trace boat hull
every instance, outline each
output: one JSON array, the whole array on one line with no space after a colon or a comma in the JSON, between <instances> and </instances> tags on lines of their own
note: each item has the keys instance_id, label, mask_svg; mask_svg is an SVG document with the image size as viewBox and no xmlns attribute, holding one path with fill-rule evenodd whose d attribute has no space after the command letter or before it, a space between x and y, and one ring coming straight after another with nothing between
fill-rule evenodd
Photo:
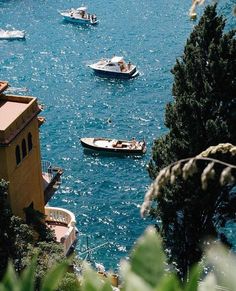
<instances>
[{"instance_id":1,"label":"boat hull","mask_svg":"<svg viewBox=\"0 0 236 291\"><path fill-rule=\"evenodd\" d=\"M21 31L17 32L13 33L15 32L9 31L5 31L7 32L0 32L0 40L20 40L25 39L25 33Z\"/></svg>"},{"instance_id":2,"label":"boat hull","mask_svg":"<svg viewBox=\"0 0 236 291\"><path fill-rule=\"evenodd\" d=\"M97 21L95 21L91 22L90 19L75 18L63 15L63 19L66 21L73 23L85 25L95 25L99 22Z\"/></svg>"},{"instance_id":3,"label":"boat hull","mask_svg":"<svg viewBox=\"0 0 236 291\"><path fill-rule=\"evenodd\" d=\"M102 77L114 78L125 79L129 79L134 78L139 75L139 72L138 72L135 67L130 73L122 72L108 71L100 69L92 68L95 74Z\"/></svg>"},{"instance_id":4,"label":"boat hull","mask_svg":"<svg viewBox=\"0 0 236 291\"><path fill-rule=\"evenodd\" d=\"M144 147L140 149L119 148L101 147L95 145L91 142L95 139L89 139L84 138L80 139L81 144L86 151L91 152L96 152L102 154L106 154L125 155L141 155L145 154L146 150L146 147ZM87 141L88 140L89 140L91 141Z\"/></svg>"}]
</instances>

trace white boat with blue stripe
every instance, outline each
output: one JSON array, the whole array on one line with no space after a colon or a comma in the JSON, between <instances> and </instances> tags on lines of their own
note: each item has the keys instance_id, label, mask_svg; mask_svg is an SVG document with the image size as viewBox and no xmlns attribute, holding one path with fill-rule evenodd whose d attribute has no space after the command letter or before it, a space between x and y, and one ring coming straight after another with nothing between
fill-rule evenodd
<instances>
[{"instance_id":1,"label":"white boat with blue stripe","mask_svg":"<svg viewBox=\"0 0 236 291\"><path fill-rule=\"evenodd\" d=\"M72 8L68 10L59 12L64 19L64 20L75 23L79 24L83 24L94 25L98 23L97 17L95 14L91 14L87 12L87 7L83 6L83 7L76 8Z\"/></svg>"},{"instance_id":2,"label":"white boat with blue stripe","mask_svg":"<svg viewBox=\"0 0 236 291\"><path fill-rule=\"evenodd\" d=\"M139 75L139 73L136 68L137 67L129 62L127 64L122 56L114 56L110 59L102 59L96 63L89 65L89 67L93 69L95 73L101 76L107 77L120 78L124 78L128 79L133 78Z\"/></svg>"}]
</instances>

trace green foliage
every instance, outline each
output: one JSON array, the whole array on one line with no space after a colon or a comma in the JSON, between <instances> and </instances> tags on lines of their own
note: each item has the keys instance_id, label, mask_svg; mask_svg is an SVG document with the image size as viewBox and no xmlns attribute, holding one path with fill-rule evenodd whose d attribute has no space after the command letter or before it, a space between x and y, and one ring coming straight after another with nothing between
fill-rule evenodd
<instances>
[{"instance_id":1,"label":"green foliage","mask_svg":"<svg viewBox=\"0 0 236 291\"><path fill-rule=\"evenodd\" d=\"M55 241L55 235L51 229L46 225L44 221L45 219L45 215L42 213L36 210L31 205L28 207L23 209L26 215L26 220L27 224L31 225L38 235L39 236L38 239L40 241L45 241L50 242Z\"/></svg>"},{"instance_id":2,"label":"green foliage","mask_svg":"<svg viewBox=\"0 0 236 291\"><path fill-rule=\"evenodd\" d=\"M0 285L0 291L34 291L35 289L36 260L33 258L31 265L24 270L20 277L18 277L14 270L12 264L9 264L7 271ZM67 264L64 262L59 264L52 268L48 274L44 279L41 287L37 290L45 291L49 291L56 290L64 275L67 267Z\"/></svg>"},{"instance_id":3,"label":"green foliage","mask_svg":"<svg viewBox=\"0 0 236 291\"><path fill-rule=\"evenodd\" d=\"M144 276L145 281L149 283L150 285L154 287L163 275L164 265L165 261L165 257L162 251L160 242L152 232L150 229L147 233L145 238L141 238L134 251L131 255L131 259L132 271L140 277ZM158 260L158 264L154 263ZM158 255L153 255L155 253ZM141 240L145 240L144 242Z\"/></svg>"},{"instance_id":4,"label":"green foliage","mask_svg":"<svg viewBox=\"0 0 236 291\"><path fill-rule=\"evenodd\" d=\"M75 273L66 272L63 277L63 278L60 283L58 287L57 288L58 291L75 291L80 290L80 284L78 279Z\"/></svg>"},{"instance_id":5,"label":"green foliage","mask_svg":"<svg viewBox=\"0 0 236 291\"><path fill-rule=\"evenodd\" d=\"M9 237L8 248L10 244L13 247L10 249L9 256L8 260L11 259L13 264L16 271L19 272L24 269L25 265L25 261L28 256L28 253L31 247L34 242L34 233L32 229L20 218L15 216L12 216L9 223L11 236Z\"/></svg>"},{"instance_id":6,"label":"green foliage","mask_svg":"<svg viewBox=\"0 0 236 291\"><path fill-rule=\"evenodd\" d=\"M220 246L211 247L206 254L206 265L214 265L212 271L199 283L202 276L202 268L199 266L195 266L190 274L188 282L182 284L174 273L170 271L164 256L160 239L154 230L149 229L137 242L132 253L130 262L122 262L121 267L122 282L119 287L121 291L198 291L196 290L207 291L216 290L217 286L219 285L230 290L236 290L236 283L234 274L236 266L236 259ZM86 265L84 269L83 277L76 283L70 273L67 273L68 263L62 262L49 269L47 274L44 278L41 285L37 290L46 291L51 291L55 290L66 291L113 291L109 279L101 279L98 274ZM8 269L0 285L0 291L31 291L35 290L35 281L37 270L35 257L27 268L19 277L15 272L11 264L9 264ZM147 259L152 258L148 265ZM64 277L67 277L67 281L65 281Z\"/></svg>"},{"instance_id":7,"label":"green foliage","mask_svg":"<svg viewBox=\"0 0 236 291\"><path fill-rule=\"evenodd\" d=\"M153 149L153 161L157 168L152 169L151 174L155 176L158 170L174 161L184 158L194 156L210 146L225 142L236 143L236 133L233 126L236 122L236 102L235 98L236 86L235 65L236 67L236 47L235 30L224 34L225 21L221 16L217 16L216 10L216 6L208 6L198 25L196 25L186 44L182 58L177 60L172 72L174 76L173 92L174 102L168 104L166 108L165 121L166 125L170 130L168 134L161 138L156 140Z\"/></svg>"},{"instance_id":8,"label":"green foliage","mask_svg":"<svg viewBox=\"0 0 236 291\"><path fill-rule=\"evenodd\" d=\"M66 262L62 262L60 265L56 265L53 267L51 269L44 277L43 281L42 282L42 287L41 289L46 291L55 290L58 286L61 278L63 278L65 271L68 266Z\"/></svg>"},{"instance_id":9,"label":"green foliage","mask_svg":"<svg viewBox=\"0 0 236 291\"><path fill-rule=\"evenodd\" d=\"M30 246L30 248L28 251L27 256L25 259L25 265L31 264L30 263L32 259L32 258L37 257L37 272L35 276L35 281L37 289L40 286L42 278L44 278L47 274L49 269L51 269L55 264L59 262L64 261L64 257L62 245L54 242L40 242L38 243Z\"/></svg>"},{"instance_id":10,"label":"green foliage","mask_svg":"<svg viewBox=\"0 0 236 291\"><path fill-rule=\"evenodd\" d=\"M0 279L1 279L6 269L8 261L9 244L8 239L10 236L9 223L8 223L11 217L11 211L8 204L7 197L7 193L8 183L1 179L0 184L0 214L1 212L0 219L0 263L1 261L0 268Z\"/></svg>"},{"instance_id":11,"label":"green foliage","mask_svg":"<svg viewBox=\"0 0 236 291\"><path fill-rule=\"evenodd\" d=\"M24 270L26 266L30 265L32 260L32 263L38 271L34 274L34 282L30 282L30 286L34 286L32 290L39 288L43 278L45 278L43 289L47 291L49 283L47 280L48 269L51 269L55 264L65 260L63 246L55 241L51 230L45 226L44 220L44 215L30 207L26 208L26 215L30 223L31 224L26 224L20 217L13 216L8 204L8 196L7 191L8 187L8 183L3 180L0 183L0 263L0 280L5 273L9 259L11 261L11 265L9 265L8 276L5 277L6 284L10 284L13 271L13 267L18 274ZM65 291L68 284L76 286L77 280L74 274L65 273L66 275L61 283ZM28 277L32 278L32 268L23 272L22 279L22 290L31 290L24 287ZM54 275L64 269L62 267L58 267L59 269L54 270ZM55 286L58 285L58 281L53 281ZM12 279L17 280L15 275ZM37 256L37 260L33 259Z\"/></svg>"},{"instance_id":12,"label":"green foliage","mask_svg":"<svg viewBox=\"0 0 236 291\"><path fill-rule=\"evenodd\" d=\"M235 129L236 119L236 76L235 72L236 62L236 46L235 31L224 33L225 21L221 16L217 16L216 5L206 7L204 14L194 29L187 41L182 58L178 59L172 71L174 75L173 93L174 101L166 106L165 123L169 131L165 136L157 139L154 143L152 160L149 166L149 174L154 179L158 172L167 165L182 159L195 156L211 145L228 142L236 145L236 133ZM169 184L164 187L157 199L157 206L151 211L153 218L160 220L160 230L170 261L175 263L181 277L187 276L188 267L196 263L201 257L202 252L201 245L206 236L218 236L218 226L223 226L225 222L236 211L236 205L229 194L229 188L222 188L219 184L211 182L206 192L202 190L200 182L200 174L196 174L190 180L186 181L178 178L174 186ZM226 241L225 235L220 237ZM225 157L220 156L224 162Z\"/></svg>"}]
</instances>

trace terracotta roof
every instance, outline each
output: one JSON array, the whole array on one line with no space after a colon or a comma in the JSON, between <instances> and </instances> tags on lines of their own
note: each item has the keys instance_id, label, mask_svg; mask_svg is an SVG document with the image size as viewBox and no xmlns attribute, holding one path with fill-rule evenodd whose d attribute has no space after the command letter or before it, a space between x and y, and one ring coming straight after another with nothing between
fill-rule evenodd
<instances>
[{"instance_id":1,"label":"terracotta roof","mask_svg":"<svg viewBox=\"0 0 236 291\"><path fill-rule=\"evenodd\" d=\"M31 122L31 120L37 116L41 110L38 105L36 97L26 96L20 96L0 94L0 146L8 145L19 133L21 131Z\"/></svg>"},{"instance_id":2,"label":"terracotta roof","mask_svg":"<svg viewBox=\"0 0 236 291\"><path fill-rule=\"evenodd\" d=\"M20 115L27 109L28 105L29 104L21 103L17 102L5 101L0 100L0 130L6 130L19 116Z\"/></svg>"}]
</instances>

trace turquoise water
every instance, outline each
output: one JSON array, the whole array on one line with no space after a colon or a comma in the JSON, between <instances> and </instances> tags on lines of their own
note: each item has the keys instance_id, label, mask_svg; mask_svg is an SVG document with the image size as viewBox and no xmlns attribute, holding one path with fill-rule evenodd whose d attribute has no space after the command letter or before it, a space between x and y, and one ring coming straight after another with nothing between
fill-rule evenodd
<instances>
[{"instance_id":1,"label":"turquoise water","mask_svg":"<svg viewBox=\"0 0 236 291\"><path fill-rule=\"evenodd\" d=\"M164 120L165 104L172 99L171 93L172 77L170 70L176 60L182 53L185 42L194 25L188 18L188 11L191 1L126 0L86 1L90 12L96 13L101 22L96 26L82 27L62 21L57 11L78 6L78 1L47 0L7 1L0 0L0 27L26 30L26 41L0 41L0 79L8 80L13 87L28 87L28 93L17 93L36 96L45 107L42 115L46 117L46 124L41 127L41 150L42 158L62 167L64 171L61 188L50 201L50 205L66 208L75 213L79 232L79 243L76 250L78 254L88 235L90 247L109 242L106 246L93 253L94 260L103 264L108 268L117 269L121 258L126 258L134 242L142 233L147 225L151 223L140 218L139 211L146 190L151 181L146 170L146 166L150 158L153 139L165 133ZM80 138L98 136L128 139L134 137L146 140L148 148L147 154L143 158L93 156L84 154L79 141ZM121 55L136 64L140 73L140 77L130 80L119 80L103 79L93 75L87 64L104 57L109 57L114 54ZM220 10L230 18L229 27L236 23L230 13L232 1L221 1Z\"/></svg>"}]
</instances>

